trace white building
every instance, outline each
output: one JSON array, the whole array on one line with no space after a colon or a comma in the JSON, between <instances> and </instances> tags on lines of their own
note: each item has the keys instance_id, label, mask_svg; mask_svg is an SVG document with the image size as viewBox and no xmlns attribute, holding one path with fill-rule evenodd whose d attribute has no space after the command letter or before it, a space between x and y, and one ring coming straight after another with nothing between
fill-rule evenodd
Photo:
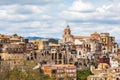
<instances>
[{"instance_id":1,"label":"white building","mask_svg":"<svg viewBox=\"0 0 120 80\"><path fill-rule=\"evenodd\" d=\"M109 55L110 59L110 63L111 67L119 67L119 63L117 57L117 55L115 54L111 54Z\"/></svg>"}]
</instances>

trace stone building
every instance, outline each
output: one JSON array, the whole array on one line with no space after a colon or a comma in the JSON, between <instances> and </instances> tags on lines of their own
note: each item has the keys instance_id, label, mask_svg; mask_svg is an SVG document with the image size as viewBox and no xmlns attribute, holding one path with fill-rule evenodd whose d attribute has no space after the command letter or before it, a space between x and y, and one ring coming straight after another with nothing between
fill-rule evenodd
<instances>
[{"instance_id":1,"label":"stone building","mask_svg":"<svg viewBox=\"0 0 120 80\"><path fill-rule=\"evenodd\" d=\"M64 35L63 33L62 39L60 43L58 43L58 40L51 38L52 39L40 40L35 40L29 41L23 37L16 35L18 34L10 35L4 35L0 34L0 64L3 65L7 63L10 66L24 65L22 61L27 60L33 60L37 63L44 64L52 64L50 65L57 64L71 64L75 65L80 69L87 69L89 68L91 64L95 64L98 63L101 58L101 55L103 55L107 53L119 53L120 51L120 49L118 49L118 45L115 41L115 38L108 33L99 33L95 32L87 36L76 36L72 35L69 25L67 25L67 26L64 30ZM119 63L119 60L118 61Z\"/></svg>"},{"instance_id":2,"label":"stone building","mask_svg":"<svg viewBox=\"0 0 120 80\"><path fill-rule=\"evenodd\" d=\"M115 41L115 37L109 35L111 34L108 33L102 33L100 34L102 45L103 43L102 48L103 53L112 52L113 53L117 53L118 51L118 45Z\"/></svg>"},{"instance_id":3,"label":"stone building","mask_svg":"<svg viewBox=\"0 0 120 80\"><path fill-rule=\"evenodd\" d=\"M71 31L68 25L67 27L64 31L63 38L61 44L70 43L71 43L76 47L77 53L77 58L87 58L87 54L88 52L101 53L102 49L102 44L100 40L100 34L96 32L92 34L89 36L73 36L71 33Z\"/></svg>"},{"instance_id":4,"label":"stone building","mask_svg":"<svg viewBox=\"0 0 120 80\"><path fill-rule=\"evenodd\" d=\"M15 67L22 67L24 64L25 56L26 54L25 55L26 51L26 44L28 43L28 39L26 39L22 37L17 35L18 34L10 35L4 35L0 34L0 70L4 71L4 69L8 67L12 69Z\"/></svg>"},{"instance_id":5,"label":"stone building","mask_svg":"<svg viewBox=\"0 0 120 80\"><path fill-rule=\"evenodd\" d=\"M44 74L48 74L52 79L57 80L77 80L76 77L76 67L74 65L70 65L69 64L65 65L44 65L43 68Z\"/></svg>"},{"instance_id":6,"label":"stone building","mask_svg":"<svg viewBox=\"0 0 120 80\"><path fill-rule=\"evenodd\" d=\"M69 26L67 26L64 31L63 37L62 38L62 42L61 43L63 44L69 42L73 43L75 45L82 45L83 49L83 50L87 49L86 52L91 52L89 51L96 52L100 52L105 53L109 52L116 53L118 52L118 45L115 41L115 37L112 36L111 37L109 33L100 33L100 34L96 32L94 33L89 36L75 36L71 34L71 31Z\"/></svg>"},{"instance_id":7,"label":"stone building","mask_svg":"<svg viewBox=\"0 0 120 80\"><path fill-rule=\"evenodd\" d=\"M15 67L22 68L22 67L24 64L24 54L14 53L16 54L3 53L0 55L0 63L1 69L0 70L3 71L4 71L4 69L8 68L13 69Z\"/></svg>"},{"instance_id":8,"label":"stone building","mask_svg":"<svg viewBox=\"0 0 120 80\"><path fill-rule=\"evenodd\" d=\"M93 67L91 67L91 72L95 75L92 75L88 76L87 80L120 80L120 67L112 68L107 64L106 63L103 63L99 64L97 69L96 69Z\"/></svg>"},{"instance_id":9,"label":"stone building","mask_svg":"<svg viewBox=\"0 0 120 80\"><path fill-rule=\"evenodd\" d=\"M69 25L66 25L68 26L64 29L64 33L62 43L69 42L73 42L74 41L73 34L72 36L71 31Z\"/></svg>"},{"instance_id":10,"label":"stone building","mask_svg":"<svg viewBox=\"0 0 120 80\"><path fill-rule=\"evenodd\" d=\"M77 61L76 55L77 57L76 50L70 48L72 47L68 45L55 45L57 46L53 45L55 46L51 45L53 46L48 46L47 48L40 51L39 60L39 62L45 61L46 62L49 64L74 64L75 62L76 61Z\"/></svg>"},{"instance_id":11,"label":"stone building","mask_svg":"<svg viewBox=\"0 0 120 80\"><path fill-rule=\"evenodd\" d=\"M53 43L49 44L49 41L44 42L43 40L42 44L39 44L40 40L39 42L37 41L36 43L41 46L43 47L41 48L39 48L38 53L38 57L37 55L38 60L37 61L41 63L43 62L47 64L49 63L50 64L73 64L82 69L85 68L83 69L87 69L89 68L91 64L95 64L97 66L98 62L99 64L99 59L102 54L103 56L103 53L106 53L111 51L116 52L117 52L118 48L117 43L116 43L114 38L110 36L109 35L109 34L102 33L100 34L96 32L93 33L88 36L76 36L72 35L71 30L68 24L67 26L64 30L64 34L63 34L61 42L57 44L58 43L54 44ZM111 48L109 49L105 49L102 47ZM104 40L102 39L106 39L106 43ZM108 39L112 39L111 40L107 41ZM108 45L103 45L106 44ZM46 43L48 44L45 44Z\"/></svg>"},{"instance_id":12,"label":"stone building","mask_svg":"<svg viewBox=\"0 0 120 80\"><path fill-rule=\"evenodd\" d=\"M111 54L109 55L110 61L110 65L112 68L119 67L120 65L119 64L119 60L120 56L114 53L115 54Z\"/></svg>"}]
</instances>

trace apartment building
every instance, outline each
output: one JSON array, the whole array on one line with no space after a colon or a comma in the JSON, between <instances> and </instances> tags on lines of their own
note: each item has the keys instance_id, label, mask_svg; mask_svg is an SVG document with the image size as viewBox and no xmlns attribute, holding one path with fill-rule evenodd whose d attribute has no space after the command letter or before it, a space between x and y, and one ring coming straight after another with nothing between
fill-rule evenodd
<instances>
[{"instance_id":1,"label":"apartment building","mask_svg":"<svg viewBox=\"0 0 120 80\"><path fill-rule=\"evenodd\" d=\"M65 65L44 65L43 70L44 70L44 74L46 74L50 75L51 78L55 80L77 80L76 77L76 67L73 65L67 64Z\"/></svg>"}]
</instances>

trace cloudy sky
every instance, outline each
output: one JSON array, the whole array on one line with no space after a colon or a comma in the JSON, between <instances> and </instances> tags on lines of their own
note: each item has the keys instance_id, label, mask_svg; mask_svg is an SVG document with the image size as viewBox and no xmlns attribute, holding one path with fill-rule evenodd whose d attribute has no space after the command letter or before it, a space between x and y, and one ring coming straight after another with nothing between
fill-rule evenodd
<instances>
[{"instance_id":1,"label":"cloudy sky","mask_svg":"<svg viewBox=\"0 0 120 80\"><path fill-rule=\"evenodd\" d=\"M88 35L96 31L101 33L103 32L107 32L111 33L111 35L116 37L116 40L120 40L119 36L120 34L120 0L0 0L0 33L3 34L12 34L16 33L22 36L33 36L48 37L61 38L63 33L63 31L67 24L69 24L73 35Z\"/></svg>"}]
</instances>

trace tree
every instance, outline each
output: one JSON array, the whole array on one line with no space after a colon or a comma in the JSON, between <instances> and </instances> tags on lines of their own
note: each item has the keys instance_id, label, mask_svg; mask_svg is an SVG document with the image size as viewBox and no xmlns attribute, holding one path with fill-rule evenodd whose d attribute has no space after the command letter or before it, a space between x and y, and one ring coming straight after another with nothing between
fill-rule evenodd
<instances>
[{"instance_id":1,"label":"tree","mask_svg":"<svg viewBox=\"0 0 120 80\"><path fill-rule=\"evenodd\" d=\"M34 70L32 69L35 64L36 63L29 61L31 62L26 62L26 64L24 66L24 70L23 70L20 68L13 68L12 70L8 69L7 68L4 72L0 72L0 80L50 80L50 77L49 76L44 74L43 71L38 70L40 69Z\"/></svg>"},{"instance_id":2,"label":"tree","mask_svg":"<svg viewBox=\"0 0 120 80\"><path fill-rule=\"evenodd\" d=\"M77 73L77 80L87 80L87 77L90 75L92 75L91 71L89 70L78 70Z\"/></svg>"}]
</instances>

